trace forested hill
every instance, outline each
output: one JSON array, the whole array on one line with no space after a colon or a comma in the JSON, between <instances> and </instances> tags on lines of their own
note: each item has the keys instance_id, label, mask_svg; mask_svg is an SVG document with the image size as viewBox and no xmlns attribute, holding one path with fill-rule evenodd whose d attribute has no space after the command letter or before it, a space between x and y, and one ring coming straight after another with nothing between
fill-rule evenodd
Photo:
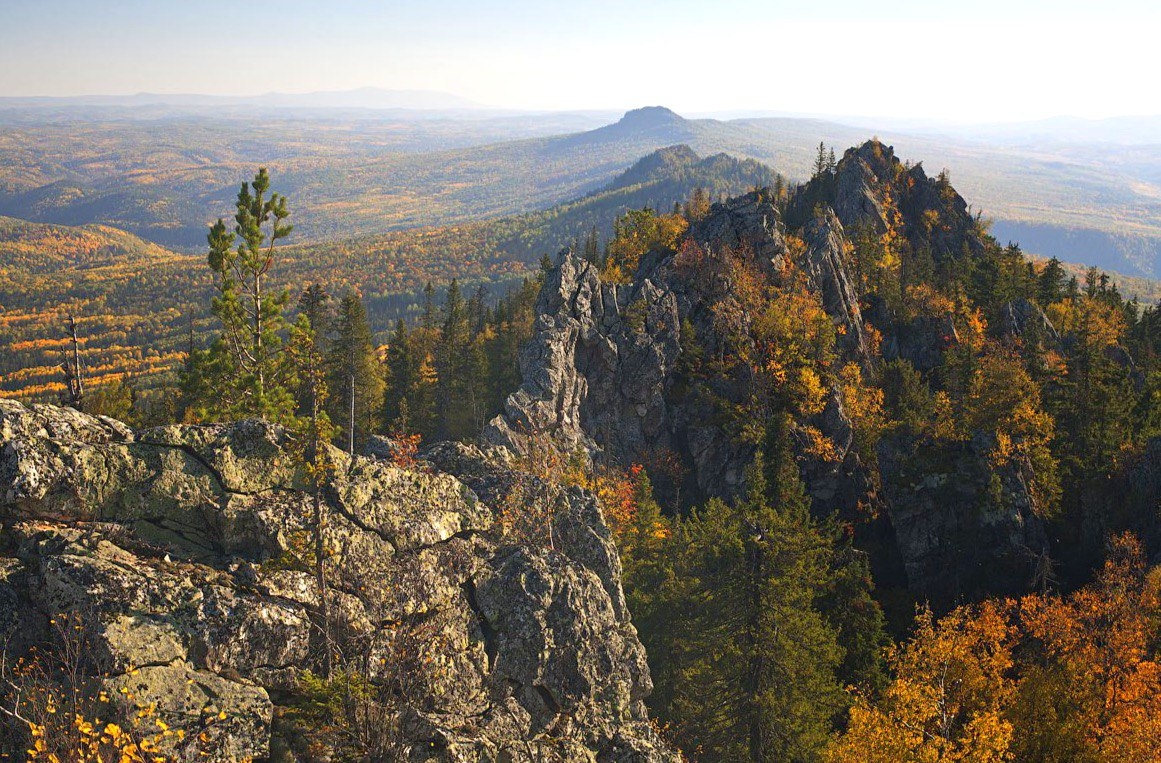
<instances>
[{"instance_id":1,"label":"forested hill","mask_svg":"<svg viewBox=\"0 0 1161 763\"><path fill-rule=\"evenodd\" d=\"M143 266L148 263L161 261L171 258L173 254L162 247L121 230L106 225L63 226L29 222L24 220L0 216L0 266L7 272L21 272L37 274L50 274L66 269L86 269L127 265Z\"/></svg>"},{"instance_id":2,"label":"forested hill","mask_svg":"<svg viewBox=\"0 0 1161 763\"><path fill-rule=\"evenodd\" d=\"M543 280L533 338L521 357L524 382L485 429L485 439L543 464L545 452L586 453L599 467L588 483L604 489L611 516L622 517L621 551L629 605L650 660L651 712L698 761L1079 761L1158 760L1161 705L1161 568L1153 566L1161 550L1161 308L1133 305L1096 270L1072 279L1056 260L1038 266L992 237L946 177L900 161L890 146L872 140L819 167L811 181L785 195L759 190L690 216L633 216L600 262L563 252ZM465 414L454 402L412 419L438 437ZM387 400L422 400L422 382L409 382Z\"/></svg>"},{"instance_id":3,"label":"forested hill","mask_svg":"<svg viewBox=\"0 0 1161 763\"><path fill-rule=\"evenodd\" d=\"M849 146L876 132L909 156L925 158L929 169L954 168L957 187L995 222L1001 240L1021 240L1029 251L1139 276L1161 273L1160 153L1156 146L1096 142L1030 144L1015 138L974 140L938 134L883 132L881 126L844 124L801 118L688 119L660 106L631 111L609 125L597 126L610 115L525 115L485 120L349 114L256 116L212 110L161 116L148 110L116 116L102 110L69 112L67 120L37 111L0 111L0 215L63 225L105 223L183 252L201 248L206 224L230 203L238 179L265 165L297 204L297 240L317 243L410 228L449 225L540 210L581 196L605 185L635 159L669 145L686 144L703 156L721 152L765 162L799 183L810 177L817 142Z\"/></svg>"},{"instance_id":4,"label":"forested hill","mask_svg":"<svg viewBox=\"0 0 1161 763\"><path fill-rule=\"evenodd\" d=\"M203 340L209 329L210 275L202 255L176 254L124 232L103 226L62 226L0 218L0 251L5 257L0 273L0 394L43 395L59 390L64 317L74 312L82 329L85 359L98 381L139 374L138 384L153 385L156 375L174 367L188 346L191 331ZM352 285L364 295L375 332L385 332L399 315L415 317L420 293L427 281L443 287L454 278L468 286L485 285L496 299L532 273L539 259L567 245L602 247L611 234L614 220L628 210L649 207L666 210L689 199L699 187L707 200L724 198L777 182L777 173L758 162L717 155L702 159L685 146L674 146L647 155L598 192L542 212L484 222L412 230L311 244L280 247L273 278L297 293L306 283L319 282L337 294ZM291 196L292 219L310 211ZM227 205L219 213L229 218Z\"/></svg>"}]
</instances>

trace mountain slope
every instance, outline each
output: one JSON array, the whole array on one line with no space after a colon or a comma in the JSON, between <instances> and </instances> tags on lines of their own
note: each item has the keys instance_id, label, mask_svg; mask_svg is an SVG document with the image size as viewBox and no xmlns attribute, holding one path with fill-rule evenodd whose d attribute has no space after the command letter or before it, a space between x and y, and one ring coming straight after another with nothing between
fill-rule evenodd
<instances>
[{"instance_id":1,"label":"mountain slope","mask_svg":"<svg viewBox=\"0 0 1161 763\"><path fill-rule=\"evenodd\" d=\"M534 337L521 356L522 385L484 431L486 440L522 452L556 445L563 454L581 450L616 469L646 463L663 503L744 496L755 455L789 428L802 481L817 514L861 526L881 585L901 586L939 606L985 594L1025 592L1041 558L1058 553L1079 581L1086 556L1101 545L1080 519L1157 538L1156 505L1146 490L1110 489L1109 474L1130 482L1128 469L1158 446L1155 399L1143 380L1158 367L1154 328L1161 309L1136 317L1100 282L1072 294L1064 280L1045 281L1016 249L996 243L947 179L904 164L887 145L873 140L846 152L833 171L821 173L781 202L760 190L714 206L681 240L650 248L627 267L604 269L566 251L557 256L539 295ZM1091 328L1100 319L1109 328L1097 336Z\"/></svg>"},{"instance_id":2,"label":"mountain slope","mask_svg":"<svg viewBox=\"0 0 1161 763\"><path fill-rule=\"evenodd\" d=\"M186 348L191 331L199 335L209 329L210 274L201 255L174 254L126 233L104 228L55 226L0 219L0 242L11 238L7 267L0 268L0 394L45 396L59 389L59 365L65 345L62 328L67 312L76 313L84 340L81 354L98 383L130 372L150 376L172 367ZM774 182L774 171L756 162L717 156L702 159L684 146L663 150L641 160L601 191L544 212L490 221L403 231L278 248L272 274L276 285L298 290L308 283L319 282L338 293L354 285L365 296L373 329L383 333L416 302L418 293L428 280L442 287L456 277L466 284L486 284L496 297L532 273L540 256L584 239L594 230L607 240L615 218L627 210L650 206L666 211L701 186L714 197L735 195Z\"/></svg>"},{"instance_id":3,"label":"mountain slope","mask_svg":"<svg viewBox=\"0 0 1161 763\"><path fill-rule=\"evenodd\" d=\"M543 209L601 188L634 159L666 146L684 142L701 155L724 152L765 162L798 181L809 176L819 140L833 146L860 143L871 130L814 119L686 119L660 106L630 111L618 121L591 130L597 115L508 115L416 119L413 111L393 118L357 116L334 110L292 118L223 110L173 115L137 111L81 117L63 112L0 111L0 215L72 225L96 222L112 225L173 248L200 248L205 222L228 212L235 185L261 165L271 168L276 187L290 194L300 240L320 241L405 228L457 223ZM1138 275L1161 273L1161 151L1155 146L1076 143L977 142L963 137L893 131L879 134L904 156L924 158L932 170L954 167L956 183L995 224L998 237L1023 241L1027 250Z\"/></svg>"},{"instance_id":4,"label":"mountain slope","mask_svg":"<svg viewBox=\"0 0 1161 763\"><path fill-rule=\"evenodd\" d=\"M143 266L147 263L174 257L173 253L124 231L106 225L89 225L74 227L29 222L13 218L0 217L0 260L5 270L17 270L39 274L54 273L64 268L83 269L125 265Z\"/></svg>"}]
</instances>

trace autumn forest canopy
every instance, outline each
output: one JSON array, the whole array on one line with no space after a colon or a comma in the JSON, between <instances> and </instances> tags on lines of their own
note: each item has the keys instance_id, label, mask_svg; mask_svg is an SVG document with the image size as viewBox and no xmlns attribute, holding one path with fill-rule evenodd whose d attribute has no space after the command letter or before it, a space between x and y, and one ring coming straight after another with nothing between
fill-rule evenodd
<instances>
[{"instance_id":1,"label":"autumn forest canopy","mask_svg":"<svg viewBox=\"0 0 1161 763\"><path fill-rule=\"evenodd\" d=\"M674 146L648 155L610 183L545 211L297 244L299 218L322 231L319 189L288 184L276 169L249 170L196 254L175 252L111 227L50 225L0 217L0 333L10 348L0 370L3 395L116 419L164 441L176 427L264 419L287 433L286 454L310 511L286 553L260 562L324 592L335 585L327 562L345 541L324 538L324 511L359 453L413 474L430 474L446 441L500 446L518 479L480 483L498 493L496 531L508 546L558 554L560 495L594 496L616 552L625 605L645 652L652 692L641 698L662 739L689 761L751 763L943 761L1161 761L1161 467L1161 304L1132 295L1108 273L1026 255L1018 244L998 241L944 172L932 174L874 138L844 151L820 143L801 183L758 163ZM413 700L403 678L371 679L367 660L316 645L313 667L285 685L287 728L314 730L320 756L284 760L381 760L362 728ZM132 756L179 743L151 710L114 735L79 719L6 715L5 727L36 760L167 760ZM319 643L339 642L345 591L312 604ZM5 708L29 676L3 667ZM40 709L67 699L44 678ZM390 627L411 627L425 613L407 612ZM497 638L485 621L478 634L488 651ZM352 206L337 227L366 213Z\"/></svg>"}]
</instances>

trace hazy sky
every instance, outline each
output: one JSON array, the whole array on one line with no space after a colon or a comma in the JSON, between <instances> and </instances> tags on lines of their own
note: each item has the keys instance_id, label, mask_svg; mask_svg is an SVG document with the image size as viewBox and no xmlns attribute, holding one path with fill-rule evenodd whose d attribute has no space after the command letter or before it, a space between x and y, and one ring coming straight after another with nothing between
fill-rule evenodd
<instances>
[{"instance_id":1,"label":"hazy sky","mask_svg":"<svg viewBox=\"0 0 1161 763\"><path fill-rule=\"evenodd\" d=\"M126 94L135 92L249 94L377 87L445 90L493 106L548 109L624 108L661 103L684 113L747 110L933 118L975 121L1024 119L1066 114L1091 117L1161 113L1161 4L1155 0L881 0L877 2L798 0L667 0L658 3L627 0L429 0L422 2L355 0L0 0L0 95Z\"/></svg>"}]
</instances>

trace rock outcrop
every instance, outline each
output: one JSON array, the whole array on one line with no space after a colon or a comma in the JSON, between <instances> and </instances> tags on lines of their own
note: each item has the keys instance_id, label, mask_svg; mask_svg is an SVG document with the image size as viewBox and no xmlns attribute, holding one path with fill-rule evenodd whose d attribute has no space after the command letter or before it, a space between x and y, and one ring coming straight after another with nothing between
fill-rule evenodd
<instances>
[{"instance_id":1,"label":"rock outcrop","mask_svg":"<svg viewBox=\"0 0 1161 763\"><path fill-rule=\"evenodd\" d=\"M325 598L309 559L313 504L281 429L258 421L216 426L175 426L137 432L109 419L90 417L68 409L0 401L0 490L4 548L0 563L0 621L11 653L53 643L54 620L73 612L84 635L85 651L79 665L92 694L132 697L136 706L154 704L159 719L187 733L178 760L313 760L286 709L301 699L304 671L319 670L327 647L360 654L369 680L394 686L397 702L379 722L395 730L392 743L410 761L668 761L674 758L651 730L643 701L651 689L648 669L620 589L620 565L596 499L578 490L560 493L552 545L514 542L499 531L495 511L506 484L517 478L502 454L446 445L423 469L401 469L381 460L333 452L336 471L322 492Z\"/></svg>"},{"instance_id":2,"label":"rock outcrop","mask_svg":"<svg viewBox=\"0 0 1161 763\"><path fill-rule=\"evenodd\" d=\"M724 314L748 321L721 255L726 249L750 261L777 284L790 257L836 326L840 362L855 362L872 375L880 362L903 359L920 372L929 373L944 364L945 352L960 342L955 315L935 306L909 314L881 298L860 296L851 257L855 241L924 254L934 264L983 252L981 228L946 177L928 178L921 165L907 166L877 140L847 151L836 167L792 192L785 205L774 205L768 192L755 192L716 205L689 230L680 252L654 252L642 257L631 284L604 283L596 268L567 250L559 254L539 297L534 335L520 358L524 383L484 432L486 441L520 452L550 446L619 464L649 463L661 453L676 457L689 477L676 487L686 503L737 496L755 449L724 428L722 410L738 410L750 396L752 380L741 367L723 367L737 352L716 319ZM879 474L873 474L856 453L853 426L839 385L831 386L822 413L795 424L800 471L816 513L858 520L877 513L888 526L876 530L894 546L890 553L906 572L905 584L920 594L951 598L988 591L1017 590L1029 583L1028 566L1047 554L1043 528L1033 512L1027 465L994 474L982 442L960 441L937 485L906 483L902 445L889 443L879 450ZM1030 340L1056 341L1055 331L1036 305L1021 300L1007 305L1008 333ZM694 380L686 376L686 355L718 358L715 374ZM834 449L829 458L819 457L809 443L820 432ZM698 264L693 277L684 262L692 253ZM1000 493L991 509L976 509Z\"/></svg>"},{"instance_id":3,"label":"rock outcrop","mask_svg":"<svg viewBox=\"0 0 1161 763\"><path fill-rule=\"evenodd\" d=\"M1018 594L1029 589L1044 571L1050 548L1044 524L1036 513L1029 484L1031 465L1018 459L996 470L987 467L987 455L995 444L980 435L967 443L937 443L901 434L879 442L878 453L887 510L910 589L938 606L947 606L965 597L971 598L990 593Z\"/></svg>"},{"instance_id":4,"label":"rock outcrop","mask_svg":"<svg viewBox=\"0 0 1161 763\"><path fill-rule=\"evenodd\" d=\"M714 310L737 300L722 260L726 249L751 259L774 278L788 253L778 211L763 193L756 192L714 206L709 215L690 229L689 236L709 264L691 279L675 255L653 253L643 258L632 284L603 283L597 269L567 249L558 255L539 295L534 336L520 355L523 386L508 399L503 413L486 426L484 440L519 452L549 444L567 452L582 450L590 455L622 463L651 463L661 456L676 456L689 476L677 487L686 500L739 494L755 448L739 442L724 430L714 409L698 396L684 395L680 361L684 343L696 343L707 356L724 351L726 341L714 321ZM858 301L842 263L841 224L832 216L812 232L804 261L809 277L825 297L825 306L857 352L865 352ZM847 479L843 465L851 445L850 424L838 399L815 424L841 448L837 458L826 466L817 463L807 466L827 472L832 479ZM741 380L709 379L713 394L730 404L747 398L748 386L743 374ZM821 513L854 508L836 505L837 496L848 497L858 490L820 485L816 498Z\"/></svg>"},{"instance_id":5,"label":"rock outcrop","mask_svg":"<svg viewBox=\"0 0 1161 763\"><path fill-rule=\"evenodd\" d=\"M867 345L858 294L849 276L845 252L849 246L841 223L835 214L828 210L822 217L809 221L805 231L805 239L809 247L803 262L803 267L812 285L819 293L824 308L840 328L840 343L852 357L856 357L865 363L870 361L871 353Z\"/></svg>"}]
</instances>

